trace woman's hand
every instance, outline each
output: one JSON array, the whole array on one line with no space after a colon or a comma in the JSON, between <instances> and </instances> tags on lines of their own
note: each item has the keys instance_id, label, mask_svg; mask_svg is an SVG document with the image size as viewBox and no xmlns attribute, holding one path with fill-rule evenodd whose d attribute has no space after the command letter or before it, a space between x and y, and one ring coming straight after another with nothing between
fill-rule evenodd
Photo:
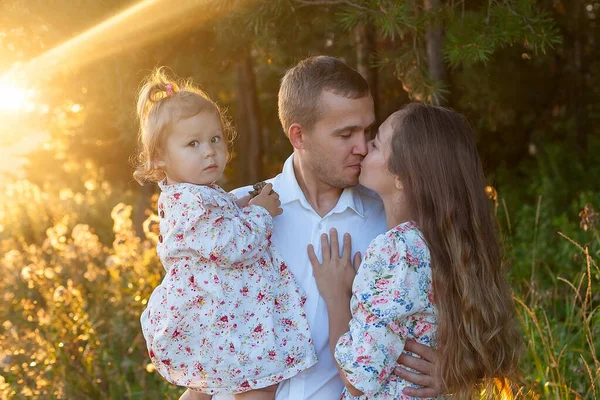
<instances>
[{"instance_id":1,"label":"woman's hand","mask_svg":"<svg viewBox=\"0 0 600 400\"><path fill-rule=\"evenodd\" d=\"M417 373L409 371L401 366L397 366L394 371L394 374L412 383L422 386L423 387L418 389L409 387L403 389L404 394L412 397L421 398L435 397L444 394L441 378L435 375L436 356L436 351L430 347L416 342L412 340L408 340L405 345L405 350L420 356L419 358L404 353L403 352L396 362L419 372Z\"/></svg>"},{"instance_id":2,"label":"woman's hand","mask_svg":"<svg viewBox=\"0 0 600 400\"><path fill-rule=\"evenodd\" d=\"M352 285L356 272L361 261L360 253L357 252L354 258L354 267L350 260L351 244L351 237L347 232L344 236L342 254L340 258L338 236L336 229L330 229L330 243L327 234L321 234L322 263L319 263L312 245L308 245L308 255L313 268L313 272L320 294L326 302L333 300L337 301L340 300L348 302L351 296Z\"/></svg>"}]
</instances>

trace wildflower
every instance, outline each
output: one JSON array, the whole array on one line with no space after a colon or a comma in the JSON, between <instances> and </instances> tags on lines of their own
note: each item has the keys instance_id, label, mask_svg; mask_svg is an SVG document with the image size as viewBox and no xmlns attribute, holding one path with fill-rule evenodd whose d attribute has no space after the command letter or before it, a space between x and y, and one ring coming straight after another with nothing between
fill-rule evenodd
<instances>
[{"instance_id":1,"label":"wildflower","mask_svg":"<svg viewBox=\"0 0 600 400\"><path fill-rule=\"evenodd\" d=\"M585 205L583 210L579 213L580 219L580 226L585 232L589 229L594 229L597 223L600 219L600 213L595 212L591 204L589 203Z\"/></svg>"}]
</instances>

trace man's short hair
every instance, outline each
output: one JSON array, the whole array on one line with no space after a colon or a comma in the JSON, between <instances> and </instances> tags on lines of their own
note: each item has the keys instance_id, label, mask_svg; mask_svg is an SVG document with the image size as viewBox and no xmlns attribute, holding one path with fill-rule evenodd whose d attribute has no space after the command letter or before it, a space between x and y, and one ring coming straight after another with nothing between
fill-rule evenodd
<instances>
[{"instance_id":1,"label":"man's short hair","mask_svg":"<svg viewBox=\"0 0 600 400\"><path fill-rule=\"evenodd\" d=\"M278 107L279 117L282 127L287 136L290 125L298 122L303 128L311 130L322 114L323 110L319 100L322 91L329 91L339 96L354 99L365 97L369 94L369 87L367 82L358 72L337 58L326 56L315 56L303 60L287 71L282 79L278 99Z\"/></svg>"}]
</instances>

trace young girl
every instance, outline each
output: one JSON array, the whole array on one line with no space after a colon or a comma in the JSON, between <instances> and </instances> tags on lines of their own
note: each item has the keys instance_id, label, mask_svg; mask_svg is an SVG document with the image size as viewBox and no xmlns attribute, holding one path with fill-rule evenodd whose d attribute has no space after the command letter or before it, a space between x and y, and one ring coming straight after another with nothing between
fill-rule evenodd
<instances>
[{"instance_id":1,"label":"young girl","mask_svg":"<svg viewBox=\"0 0 600 400\"><path fill-rule=\"evenodd\" d=\"M159 373L170 382L205 394L194 398L209 398L213 394L238 394L238 398L273 399L277 383L317 363L303 306L303 299L291 273L276 252L270 241L273 228L272 218L281 213L279 197L268 184L254 199L243 198L236 201L215 183L223 173L227 159L226 125L217 106L204 93L187 82L180 85L167 79L162 69L158 69L147 80L141 90L137 110L141 125L140 134L141 149L140 163L133 176L140 182L158 182L161 192L158 203L160 233L157 251L166 271L163 281L154 291L141 318L142 329L151 359Z\"/></svg>"},{"instance_id":2,"label":"young girl","mask_svg":"<svg viewBox=\"0 0 600 400\"><path fill-rule=\"evenodd\" d=\"M349 399L365 394L364 399L408 399L409 382L391 374L408 338L438 348L434 376L440 377L444 391L459 399L470 399L476 386L490 388L493 379L512 375L517 368L520 343L511 294L505 279L500 247L492 207L484 192L485 180L470 126L464 117L449 109L418 104L410 104L389 117L379 128L376 138L369 143L369 151L362 163L360 183L378 193L383 200L389 231L372 240L362 262L355 256L355 265L361 264L353 283L354 270L350 262L350 237L345 235L343 253L340 258L336 234L331 234L331 246L323 236L323 262L319 263L311 246L308 250L319 289L327 305L330 322L330 345L346 387L343 398Z\"/></svg>"}]
</instances>

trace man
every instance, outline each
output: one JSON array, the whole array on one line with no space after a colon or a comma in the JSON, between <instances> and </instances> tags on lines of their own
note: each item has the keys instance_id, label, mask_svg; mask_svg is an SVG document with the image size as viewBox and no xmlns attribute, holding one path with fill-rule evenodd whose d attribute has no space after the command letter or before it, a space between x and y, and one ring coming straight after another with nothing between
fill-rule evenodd
<instances>
[{"instance_id":1,"label":"man","mask_svg":"<svg viewBox=\"0 0 600 400\"><path fill-rule=\"evenodd\" d=\"M285 162L282 173L268 181L279 195L284 214L274 218L273 243L288 264L307 297L305 308L319 361L316 365L279 384L276 400L327 400L339 398L344 387L329 348L327 308L318 291L307 252L307 247L310 243L320 255L320 235L335 227L340 236L347 232L352 236L352 254L358 251L363 253L372 239L387 230L383 205L377 196L357 184L362 160L367 153L367 142L375 125L374 106L367 82L359 73L336 58L320 56L306 59L287 71L282 81L279 93L279 116L282 126L294 149L293 153ZM398 361L424 374L417 374L400 367L395 369L398 376L425 387L405 393L417 397L432 397L440 394L439 385L431 378L434 353L431 349L413 342L407 342L407 350L419 354L423 359L402 355ZM246 195L252 187L243 187L232 192L239 197ZM219 400L230 399L226 396L217 396Z\"/></svg>"}]
</instances>

